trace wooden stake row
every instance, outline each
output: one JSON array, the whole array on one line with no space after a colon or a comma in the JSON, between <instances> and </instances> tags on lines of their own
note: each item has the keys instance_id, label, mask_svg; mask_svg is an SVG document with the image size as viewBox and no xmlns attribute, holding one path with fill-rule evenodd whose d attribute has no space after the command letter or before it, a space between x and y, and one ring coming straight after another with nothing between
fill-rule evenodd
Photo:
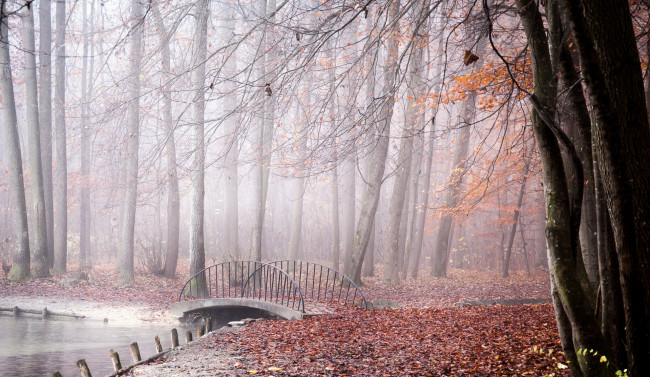
<instances>
[{"instance_id":1,"label":"wooden stake row","mask_svg":"<svg viewBox=\"0 0 650 377\"><path fill-rule=\"evenodd\" d=\"M157 354L145 360L142 360L138 344L135 342L130 345L130 349L133 362L130 366L123 368L118 353L112 349L108 352L112 361L115 372L108 377L116 376L126 372L136 366L140 364L154 360L169 351L163 351L159 336L157 334L154 338L154 342ZM197 336L198 338L212 331L212 317L204 317L204 324L197 327ZM91 373L85 359L81 359L76 363L82 377L92 377ZM172 346L170 350L178 347L179 345L177 328L171 329L171 342ZM186 331L186 344L192 343L192 331ZM53 373L52 377L63 377L58 371Z\"/></svg>"}]
</instances>

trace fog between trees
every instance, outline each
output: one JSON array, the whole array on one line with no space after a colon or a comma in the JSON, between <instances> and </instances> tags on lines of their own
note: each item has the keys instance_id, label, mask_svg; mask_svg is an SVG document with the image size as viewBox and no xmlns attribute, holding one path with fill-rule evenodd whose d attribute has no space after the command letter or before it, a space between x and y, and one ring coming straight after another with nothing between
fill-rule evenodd
<instances>
[{"instance_id":1,"label":"fog between trees","mask_svg":"<svg viewBox=\"0 0 650 377\"><path fill-rule=\"evenodd\" d=\"M629 280L646 289L646 271L624 272L647 245L642 225L626 222L647 215L639 189L617 181L642 174L634 160L647 155L648 130L641 67L647 67L647 6L623 3L620 38L625 40L629 77L609 76L613 51L596 23L605 12L585 2L549 1L541 5L532 2L403 0L329 1L268 0L235 1L65 1L48 2L3 1L1 47L3 124L0 186L2 261L13 261L10 279L45 276L99 263L115 263L124 284L132 283L136 269L174 277L178 258L189 258L191 274L222 260L308 259L340 268L358 283L378 265L388 285L423 274L444 277L448 268L493 269L508 277L509 271L548 268L547 243L558 314L566 349L577 350L591 342L611 346L612 360L637 372L645 368L632 351L625 352L616 336L636 341L629 329L601 330L602 339L582 338L574 324L584 320L597 327L604 323L604 296L616 303L609 313L617 324L642 326L650 299L633 309L625 298L634 292L647 298L648 290L628 288ZM588 374L599 368L566 352L578 372ZM633 127L634 141L609 126L620 121ZM634 89L624 96L604 89L603 84ZM583 286L580 298L565 297L573 283ZM576 318L575 311L597 312L588 320ZM635 97L623 104L616 101L623 96ZM571 273L582 280L567 284ZM615 157L625 152L630 164Z\"/></svg>"}]
</instances>

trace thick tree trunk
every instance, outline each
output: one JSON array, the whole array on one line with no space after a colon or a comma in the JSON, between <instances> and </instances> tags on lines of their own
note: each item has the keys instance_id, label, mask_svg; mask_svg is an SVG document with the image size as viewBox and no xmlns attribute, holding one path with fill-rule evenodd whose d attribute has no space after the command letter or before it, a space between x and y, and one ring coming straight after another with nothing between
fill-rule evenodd
<instances>
[{"instance_id":1,"label":"thick tree trunk","mask_svg":"<svg viewBox=\"0 0 650 377\"><path fill-rule=\"evenodd\" d=\"M359 220L357 224L353 250L349 263L345 267L345 274L356 283L361 285L361 270L369 239L378 205L388 149L391 125L394 106L394 100L397 90L395 77L397 73L397 36L390 35L386 43L388 54L384 77L384 83L382 93L384 97L379 116L377 144L373 152L371 163L371 169L368 179L368 187L364 195ZM396 0L390 5L389 14L389 21L396 30L398 22L398 13L400 6L400 1Z\"/></svg>"},{"instance_id":2,"label":"thick tree trunk","mask_svg":"<svg viewBox=\"0 0 650 377\"><path fill-rule=\"evenodd\" d=\"M52 89L51 56L52 49L51 44L52 29L51 26L51 1L39 2L39 21L40 25L39 40L39 47L40 51L39 58L40 87L39 100L39 122L41 129L40 137L42 153L42 163L44 186L45 212L46 222L47 244L47 252L49 268L53 267L54 259L54 232L53 221L54 217L53 202L52 157Z\"/></svg>"},{"instance_id":3,"label":"thick tree trunk","mask_svg":"<svg viewBox=\"0 0 650 377\"><path fill-rule=\"evenodd\" d=\"M601 174L617 251L624 308L629 376L650 376L650 346L646 336L650 331L650 228L650 222L646 221L650 212L650 197L646 194L650 187L650 165L646 162L650 151L650 130L643 86L641 67L628 3L622 0L612 1L562 1L577 45L583 74L595 118L592 130Z\"/></svg>"},{"instance_id":4,"label":"thick tree trunk","mask_svg":"<svg viewBox=\"0 0 650 377\"><path fill-rule=\"evenodd\" d=\"M137 202L138 170L139 128L140 67L141 63L144 25L144 13L140 0L131 0L131 9L130 62L128 86L128 93L129 103L127 113L127 138L125 152L125 186L123 210L121 225L121 241L119 251L119 259L120 281L121 285L131 285L134 281L134 254L135 222Z\"/></svg>"},{"instance_id":5,"label":"thick tree trunk","mask_svg":"<svg viewBox=\"0 0 650 377\"><path fill-rule=\"evenodd\" d=\"M533 105L532 120L541 160L546 204L546 230L550 269L557 293L554 297L556 308L561 305L568 321L558 321L561 334L572 333L572 341L562 338L565 353L569 356L581 349L591 349L598 350L600 354L612 354L603 338L595 313L590 285L579 273L581 260L578 256L580 244L576 242L580 224L575 224L575 219L579 218L582 200L576 185L584 183L579 178L577 182L568 182L558 139L563 136L551 116L546 115L554 111L557 92L557 88L552 67L548 43L541 16L536 4L528 0L516 0L523 26L530 46L533 72L534 94L531 98ZM579 354L577 363L570 363L574 375L607 375L607 367L592 355ZM573 198L569 192L568 183L574 184L571 191ZM548 5L550 10L553 5L552 0Z\"/></svg>"},{"instance_id":6,"label":"thick tree trunk","mask_svg":"<svg viewBox=\"0 0 650 377\"><path fill-rule=\"evenodd\" d=\"M204 127L205 117L205 75L206 67L205 63L207 52L207 29L209 14L209 0L200 0L195 6L195 23L193 59L194 65L191 76L193 99L192 125L193 130L193 152L194 156L192 164L191 175L190 244L190 276L193 276L205 268L204 223L204 202L205 190L204 186L205 170L205 131ZM200 293L204 288L200 281L198 288Z\"/></svg>"},{"instance_id":7,"label":"thick tree trunk","mask_svg":"<svg viewBox=\"0 0 650 377\"><path fill-rule=\"evenodd\" d=\"M167 205L167 232L166 253L164 269L164 275L168 278L174 278L175 276L178 258L180 205L175 143L174 128L172 121L172 109L171 82L173 78L171 70L171 64L169 40L170 36L165 26L157 5L154 1L152 5L152 10L159 32L161 59L163 74L162 97L163 95L163 114L162 112L163 124L167 137L165 145L168 182Z\"/></svg>"},{"instance_id":8,"label":"thick tree trunk","mask_svg":"<svg viewBox=\"0 0 650 377\"><path fill-rule=\"evenodd\" d=\"M23 174L23 170L19 136L17 125L17 119L9 48L8 27L8 19L5 14L4 1L0 10L0 87L2 98L2 105L7 152L13 225L13 248L12 267L8 275L8 280L27 280L30 275L30 255L27 212Z\"/></svg>"},{"instance_id":9,"label":"thick tree trunk","mask_svg":"<svg viewBox=\"0 0 650 377\"><path fill-rule=\"evenodd\" d=\"M36 55L33 9L25 6L22 17L23 27L23 36L25 67L26 113L26 120L28 128L29 161L32 197L33 223L33 251L33 276L39 278L49 276L49 264L47 258L47 236L43 177L40 142L40 134L37 87L37 79L35 55Z\"/></svg>"},{"instance_id":10,"label":"thick tree trunk","mask_svg":"<svg viewBox=\"0 0 650 377\"><path fill-rule=\"evenodd\" d=\"M56 178L56 189L54 193L55 210L53 219L54 229L54 273L65 274L67 269L67 156L65 114L65 49L66 19L65 0L57 0L56 5L56 65L55 98L54 104L55 110L55 131L56 168L55 172Z\"/></svg>"}]
</instances>

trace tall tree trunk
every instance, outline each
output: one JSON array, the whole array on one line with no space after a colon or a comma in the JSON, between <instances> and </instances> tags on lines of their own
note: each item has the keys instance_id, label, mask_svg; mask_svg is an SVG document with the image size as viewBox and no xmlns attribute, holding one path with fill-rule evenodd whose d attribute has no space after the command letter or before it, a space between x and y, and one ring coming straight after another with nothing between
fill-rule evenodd
<instances>
[{"instance_id":1,"label":"tall tree trunk","mask_svg":"<svg viewBox=\"0 0 650 377\"><path fill-rule=\"evenodd\" d=\"M171 70L171 64L169 40L171 36L168 32L160 13L157 3L155 1L152 5L152 11L158 27L160 43L161 59L163 74L162 96L163 98L163 125L167 134L165 146L166 152L167 177L168 181L167 204L167 216L166 253L164 269L164 275L168 278L174 278L175 276L178 259L179 239L179 227L180 209L179 188L176 157L176 150L172 112L171 84L173 77Z\"/></svg>"},{"instance_id":2,"label":"tall tree trunk","mask_svg":"<svg viewBox=\"0 0 650 377\"><path fill-rule=\"evenodd\" d=\"M205 137L204 133L205 111L205 75L206 67L205 63L207 52L207 29L209 13L209 0L200 0L195 6L195 37L193 55L194 66L191 77L193 97L193 112L192 116L193 126L193 151L194 157L191 172L191 201L190 224L190 276L193 276L205 268L204 227L204 202L205 190L204 186L205 168ZM198 288L200 293L204 287L200 284Z\"/></svg>"},{"instance_id":3,"label":"tall tree trunk","mask_svg":"<svg viewBox=\"0 0 650 377\"><path fill-rule=\"evenodd\" d=\"M461 104L462 115L460 117L455 145L457 146L451 168L451 172L449 180L449 187L445 196L445 210L453 212L457 206L462 187L462 184L466 168L466 160L468 156L472 124L475 114L476 91L472 90L468 96ZM447 213L441 218L432 261L432 268L431 275L437 277L446 277L447 273L448 258L446 258L449 246L450 233L453 221L453 217L451 213ZM478 56L482 57L485 51L486 41L487 38L483 37L479 41L475 52ZM474 70L479 70L482 66L483 59L480 59L474 66Z\"/></svg>"},{"instance_id":4,"label":"tall tree trunk","mask_svg":"<svg viewBox=\"0 0 650 377\"><path fill-rule=\"evenodd\" d=\"M399 269L398 265L400 234L400 227L408 185L411 166L411 160L413 145L413 135L410 124L406 124L403 131L400 141L400 149L394 181L393 191L390 199L386 239L387 251L384 266L384 282L387 284L399 284Z\"/></svg>"},{"instance_id":5,"label":"tall tree trunk","mask_svg":"<svg viewBox=\"0 0 650 377\"><path fill-rule=\"evenodd\" d=\"M33 276L39 278L49 276L49 264L47 258L47 236L45 206L44 189L40 142L40 134L37 87L35 36L33 11L32 7L25 7L22 14L25 67L26 113L26 120L28 127L29 157L33 215L33 229L32 234L34 238L32 243L33 247Z\"/></svg>"},{"instance_id":6,"label":"tall tree trunk","mask_svg":"<svg viewBox=\"0 0 650 377\"><path fill-rule=\"evenodd\" d=\"M256 261L262 261L262 240L265 210L266 192L265 194L264 149L265 126L267 94L260 91L259 96L262 97L262 104L259 110L260 114L256 118L254 122L255 131L254 129L252 143L255 150L254 165L252 174L254 218L251 233L251 237L250 258ZM266 57L265 50L263 50L255 68L254 66L256 82L260 83L265 80L266 72ZM267 0L258 0L257 5L257 9L259 13L265 15L267 10ZM266 31L266 25L259 36L261 49L265 49Z\"/></svg>"},{"instance_id":7,"label":"tall tree trunk","mask_svg":"<svg viewBox=\"0 0 650 377\"><path fill-rule=\"evenodd\" d=\"M120 283L125 286L134 283L134 252L135 224L137 201L138 171L139 127L140 67L141 63L144 27L144 13L140 0L131 0L131 8L130 63L128 85L128 95L129 101L127 113L127 138L125 152L125 186L123 210L121 225L121 244L119 249Z\"/></svg>"},{"instance_id":8,"label":"tall tree trunk","mask_svg":"<svg viewBox=\"0 0 650 377\"><path fill-rule=\"evenodd\" d=\"M268 204L268 190L271 176L270 174L272 159L272 144L274 132L275 113L276 103L276 96L272 96L264 101L263 138L263 164L262 177L263 181L262 192L262 196L263 210L261 214L262 218L262 229L264 226L264 218ZM274 49L275 43L273 39L274 33L270 33L265 25L263 39L263 52L265 56L268 55L268 59L264 58L264 69L266 82L270 85L275 84L275 76L274 71L268 68L269 63L273 63L277 60L276 54ZM263 0L266 2L264 14L267 21L271 24L275 21L273 15L276 8L276 0ZM273 218L271 218L271 224L266 228L273 233ZM272 244L268 247L272 250ZM263 237L263 230L261 237Z\"/></svg>"},{"instance_id":9,"label":"tall tree trunk","mask_svg":"<svg viewBox=\"0 0 650 377\"><path fill-rule=\"evenodd\" d=\"M546 230L550 272L557 292L554 297L560 334L572 333L572 340L562 336L562 341L567 357L576 354L579 349L591 349L598 350L600 354L612 354L600 331L593 304L593 292L588 281L580 277L579 270L583 268L578 239L580 213L582 202L580 185L584 183L581 176L577 175L568 182L560 146L560 141L572 160L573 169L579 172L582 164L573 153L566 137L554 122L552 115L556 105L557 86L549 52L549 46L541 15L536 4L528 0L515 0L529 44L532 62L534 92L530 99L533 106L532 121L540 154L546 202ZM578 354L576 362L569 364L575 375L608 375L607 367L591 354ZM554 0L548 2L547 15L553 17ZM556 309L562 307L562 312ZM565 314L567 320L563 320Z\"/></svg>"},{"instance_id":10,"label":"tall tree trunk","mask_svg":"<svg viewBox=\"0 0 650 377\"><path fill-rule=\"evenodd\" d=\"M343 238L343 253L344 265L349 263L354 245L356 210L356 165L357 163L355 154L350 154L345 159L345 161L342 165L342 175L341 184L342 198Z\"/></svg>"},{"instance_id":11,"label":"tall tree trunk","mask_svg":"<svg viewBox=\"0 0 650 377\"><path fill-rule=\"evenodd\" d=\"M239 149L238 114L237 109L238 103L236 82L229 79L223 85L227 96L224 100L225 132L227 136L224 176L225 182L224 225L224 245L231 259L237 260L241 258L239 239L239 215L238 206L239 202L238 187L239 182L238 169ZM224 7L221 29L223 34L221 41L225 46L235 31L236 16L230 13L230 7ZM228 77L235 77L237 69L235 57L236 51L224 64L224 70Z\"/></svg>"},{"instance_id":12,"label":"tall tree trunk","mask_svg":"<svg viewBox=\"0 0 650 377\"><path fill-rule=\"evenodd\" d=\"M54 229L54 272L58 274L65 274L67 267L67 157L65 111L65 49L66 19L65 0L56 0L56 54L55 109L55 131L56 168L55 172L56 178L56 189L54 193L55 210L53 219Z\"/></svg>"},{"instance_id":13,"label":"tall tree trunk","mask_svg":"<svg viewBox=\"0 0 650 377\"><path fill-rule=\"evenodd\" d=\"M2 96L2 106L7 150L11 203L13 223L13 248L12 267L8 275L8 279L13 281L29 279L30 274L30 255L28 225L22 162L19 135L17 127L17 119L9 48L8 27L8 17L5 13L5 3L3 2L0 9L0 63L1 73L0 88Z\"/></svg>"},{"instance_id":14,"label":"tall tree trunk","mask_svg":"<svg viewBox=\"0 0 650 377\"><path fill-rule=\"evenodd\" d=\"M645 334L650 333L650 228L650 222L646 221L650 212L650 199L646 193L650 188L650 165L646 162L650 151L650 131L643 87L641 66L628 3L624 1L578 1L570 2L563 0L563 4L577 45L583 74L595 118L592 130L596 147L598 163L603 182L619 262L621 286L624 306L629 376L650 376L650 345Z\"/></svg>"},{"instance_id":15,"label":"tall tree trunk","mask_svg":"<svg viewBox=\"0 0 650 377\"><path fill-rule=\"evenodd\" d=\"M79 266L82 270L88 267L88 259L90 255L90 225L91 220L90 207L90 141L89 106L89 79L92 80L92 73L88 70L89 50L89 24L92 24L93 20L88 18L87 6L88 0L83 0L82 10L83 12L83 49L82 66L81 89L81 146L80 163L82 183L80 194L80 235Z\"/></svg>"},{"instance_id":16,"label":"tall tree trunk","mask_svg":"<svg viewBox=\"0 0 650 377\"><path fill-rule=\"evenodd\" d=\"M294 141L294 145L298 147L296 160L300 161L296 175L298 176L293 179L293 191L294 195L292 206L292 215L290 236L288 258L290 260L295 260L299 258L301 232L302 232L303 205L305 190L305 179L304 162L306 154L307 131L309 126L309 113L303 114L306 124L302 131L298 130L293 134L299 139ZM309 103L309 93L306 96L306 102ZM299 104L298 109L303 108L304 104ZM297 119L301 119L298 115Z\"/></svg>"},{"instance_id":17,"label":"tall tree trunk","mask_svg":"<svg viewBox=\"0 0 650 377\"><path fill-rule=\"evenodd\" d=\"M523 179L517 201L517 206L514 212L513 221L507 247L505 253L505 257L503 265L502 276L503 278L507 278L509 275L509 269L512 250L518 222L525 192L526 184L528 177L530 158L527 154L531 152L524 151L524 160L525 158L524 166ZM523 241L523 233L522 235L522 243Z\"/></svg>"},{"instance_id":18,"label":"tall tree trunk","mask_svg":"<svg viewBox=\"0 0 650 377\"><path fill-rule=\"evenodd\" d=\"M360 216L356 229L353 251L350 259L350 263L345 266L345 274L356 283L361 285L361 270L369 239L378 205L388 149L391 125L394 106L394 99L397 92L396 78L398 65L397 52L398 54L397 35L388 35L386 43L388 54L385 69L382 93L384 96L379 115L377 144L372 155L371 169L368 179L368 187L363 198ZM395 0L389 5L388 18L392 30L398 30L398 14L400 6L400 0Z\"/></svg>"},{"instance_id":19,"label":"tall tree trunk","mask_svg":"<svg viewBox=\"0 0 650 377\"><path fill-rule=\"evenodd\" d=\"M39 47L40 51L39 60L40 81L39 122L41 129L40 137L42 153L42 163L44 186L45 212L46 222L47 244L47 252L49 268L53 267L54 259L54 232L53 221L54 217L53 202L52 163L52 89L51 56L52 49L51 44L52 31L51 24L51 1L39 2L39 21L40 25L39 40Z\"/></svg>"},{"instance_id":20,"label":"tall tree trunk","mask_svg":"<svg viewBox=\"0 0 650 377\"><path fill-rule=\"evenodd\" d=\"M332 263L332 267L338 271L340 267L340 251L341 249L340 240L339 208L339 199L338 178L337 167L338 163L336 147L336 140L332 139L333 153L335 160L333 163L333 167L331 171L332 199Z\"/></svg>"}]
</instances>

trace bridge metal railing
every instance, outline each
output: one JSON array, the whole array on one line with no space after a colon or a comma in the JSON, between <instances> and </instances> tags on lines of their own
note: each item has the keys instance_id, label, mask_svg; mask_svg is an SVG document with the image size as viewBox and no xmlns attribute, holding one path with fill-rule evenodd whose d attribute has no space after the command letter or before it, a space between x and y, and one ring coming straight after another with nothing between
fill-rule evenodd
<instances>
[{"instance_id":1,"label":"bridge metal railing","mask_svg":"<svg viewBox=\"0 0 650 377\"><path fill-rule=\"evenodd\" d=\"M208 267L191 277L185 284L179 294L178 301L213 298L247 298L276 303L290 308L305 313L305 302L314 305L321 303L329 304L340 303L352 304L368 309L370 305L359 287L343 273L330 267L317 263L298 260L280 260L266 263L253 261L234 261L221 263Z\"/></svg>"},{"instance_id":2,"label":"bridge metal railing","mask_svg":"<svg viewBox=\"0 0 650 377\"><path fill-rule=\"evenodd\" d=\"M306 301L314 300L323 302L353 304L368 309L370 305L359 287L347 276L343 273L337 270L322 264L307 261L297 260L281 260L268 262L268 264L277 266L291 276L294 281L296 281Z\"/></svg>"},{"instance_id":3,"label":"bridge metal railing","mask_svg":"<svg viewBox=\"0 0 650 377\"><path fill-rule=\"evenodd\" d=\"M305 302L299 284L287 273L277 266L266 263L253 261L232 261L221 263L208 267L192 276L185 284L179 294L178 301L199 299L218 298L249 298L278 304L305 313Z\"/></svg>"}]
</instances>

